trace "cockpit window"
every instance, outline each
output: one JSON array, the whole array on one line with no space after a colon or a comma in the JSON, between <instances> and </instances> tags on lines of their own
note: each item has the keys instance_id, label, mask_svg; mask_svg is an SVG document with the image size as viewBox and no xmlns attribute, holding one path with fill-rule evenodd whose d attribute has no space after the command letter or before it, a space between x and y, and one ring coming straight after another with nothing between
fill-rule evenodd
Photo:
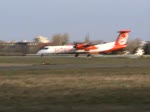
<instances>
[{"instance_id":1,"label":"cockpit window","mask_svg":"<svg viewBox=\"0 0 150 112\"><path fill-rule=\"evenodd\" d=\"M44 50L49 49L47 48L41 48Z\"/></svg>"}]
</instances>

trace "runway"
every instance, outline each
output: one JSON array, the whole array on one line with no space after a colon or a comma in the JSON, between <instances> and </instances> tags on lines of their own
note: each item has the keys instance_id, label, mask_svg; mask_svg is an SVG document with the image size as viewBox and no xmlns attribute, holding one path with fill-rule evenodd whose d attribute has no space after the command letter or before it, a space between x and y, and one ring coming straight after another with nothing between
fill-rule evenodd
<instances>
[{"instance_id":1,"label":"runway","mask_svg":"<svg viewBox=\"0 0 150 112\"><path fill-rule=\"evenodd\" d=\"M89 62L86 64L82 62L80 63L75 63L75 61L79 59L80 61L87 58L87 60L83 60L88 62L88 58L84 56L76 58L75 59L72 55L62 56L45 56L40 58L39 56L33 56L29 55L31 56L21 57L23 56L14 57L0 57L3 61L6 58L6 60L10 61L19 59L23 62L25 58L26 59L32 61L32 59L40 60L43 61L44 59L48 59L48 63L42 64L42 62L36 61L36 62L31 64L27 64L25 61L24 64L21 64L15 62L17 61L14 61L15 63L8 63L4 61L3 64L1 61L0 66L0 70L21 70L32 69L36 70L41 69L73 69L86 68L84 69L93 68L108 68L131 67L144 67L149 66L150 68L150 64L149 60L147 61L140 61L140 60L139 56L131 55L123 56L125 55L99 55L95 56L96 58L96 59L92 61L95 61L95 63L91 63ZM99 60L98 64L95 60L100 59L108 60L109 59L117 59L115 58L121 59L125 59L134 58L138 61L135 61L128 63L125 61L122 63L117 62L109 63L110 62L105 63L101 63L101 61ZM66 62L62 64L58 62L59 63L53 64L52 63L56 63L54 61L51 63L51 59L52 60L56 60L63 57ZM67 62L67 59L71 60L70 59L76 60L70 63L70 61ZM150 55L144 55L145 59L150 57ZM95 57L89 59L89 60L91 59L95 59L93 58Z\"/></svg>"},{"instance_id":2,"label":"runway","mask_svg":"<svg viewBox=\"0 0 150 112\"><path fill-rule=\"evenodd\" d=\"M129 67L141 67L150 66L150 63L138 63L140 64L134 63L136 64L74 64L58 65L22 65L18 66L20 65L10 66L4 66L0 65L0 70L19 70L32 69L30 70L34 69L32 70L45 69L73 69L84 68L82 69L88 68L86 69L91 68L114 68Z\"/></svg>"}]
</instances>

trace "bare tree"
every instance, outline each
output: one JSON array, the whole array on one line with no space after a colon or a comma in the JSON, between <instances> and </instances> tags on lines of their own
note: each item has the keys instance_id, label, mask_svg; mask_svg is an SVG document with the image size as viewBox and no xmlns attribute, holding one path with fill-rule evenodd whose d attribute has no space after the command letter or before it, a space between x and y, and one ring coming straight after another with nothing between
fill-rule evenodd
<instances>
[{"instance_id":1,"label":"bare tree","mask_svg":"<svg viewBox=\"0 0 150 112\"><path fill-rule=\"evenodd\" d=\"M91 42L90 39L89 32L85 37L84 43L85 42L86 43L90 43Z\"/></svg>"},{"instance_id":2,"label":"bare tree","mask_svg":"<svg viewBox=\"0 0 150 112\"><path fill-rule=\"evenodd\" d=\"M52 45L64 45L68 43L69 41L69 36L66 32L65 34L61 35L63 34L57 34L53 35L52 40Z\"/></svg>"},{"instance_id":3,"label":"bare tree","mask_svg":"<svg viewBox=\"0 0 150 112\"><path fill-rule=\"evenodd\" d=\"M55 34L54 36L53 34L52 41L52 45L62 45L62 41L61 34Z\"/></svg>"},{"instance_id":4,"label":"bare tree","mask_svg":"<svg viewBox=\"0 0 150 112\"><path fill-rule=\"evenodd\" d=\"M135 53L136 50L138 50L136 49L140 47L141 41L139 38L137 38L133 40L128 40L127 45L126 51L127 50L131 53Z\"/></svg>"},{"instance_id":5,"label":"bare tree","mask_svg":"<svg viewBox=\"0 0 150 112\"><path fill-rule=\"evenodd\" d=\"M68 44L69 42L69 35L70 34L66 33L62 35L62 45Z\"/></svg>"},{"instance_id":6,"label":"bare tree","mask_svg":"<svg viewBox=\"0 0 150 112\"><path fill-rule=\"evenodd\" d=\"M150 54L150 42L149 42L144 46L144 50L145 54Z\"/></svg>"},{"instance_id":7,"label":"bare tree","mask_svg":"<svg viewBox=\"0 0 150 112\"><path fill-rule=\"evenodd\" d=\"M103 40L95 40L93 41L92 42L92 43L99 44L103 44L104 43Z\"/></svg>"}]
</instances>

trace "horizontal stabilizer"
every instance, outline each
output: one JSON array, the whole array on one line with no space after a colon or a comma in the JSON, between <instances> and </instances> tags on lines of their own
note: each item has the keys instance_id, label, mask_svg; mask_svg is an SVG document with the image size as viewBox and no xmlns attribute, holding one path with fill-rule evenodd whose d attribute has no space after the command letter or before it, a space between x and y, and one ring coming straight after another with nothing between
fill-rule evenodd
<instances>
[{"instance_id":1,"label":"horizontal stabilizer","mask_svg":"<svg viewBox=\"0 0 150 112\"><path fill-rule=\"evenodd\" d=\"M122 30L118 31L118 33L128 33L132 31L130 30Z\"/></svg>"}]
</instances>

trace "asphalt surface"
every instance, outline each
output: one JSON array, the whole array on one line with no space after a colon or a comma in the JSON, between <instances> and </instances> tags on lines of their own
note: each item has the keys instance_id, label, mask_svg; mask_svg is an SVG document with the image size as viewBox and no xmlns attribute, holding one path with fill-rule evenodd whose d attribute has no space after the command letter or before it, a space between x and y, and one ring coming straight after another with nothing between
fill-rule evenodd
<instances>
[{"instance_id":1,"label":"asphalt surface","mask_svg":"<svg viewBox=\"0 0 150 112\"><path fill-rule=\"evenodd\" d=\"M149 66L150 68L150 63L148 62L144 63L140 63L126 64L67 64L63 65L49 64L45 65L47 64L43 65L45 64L41 65L43 64L35 65L24 65L20 64L16 65L0 65L0 70L20 70L24 69L22 70L27 69L61 69L76 68L107 68L122 67L140 67ZM95 57L97 57L122 57L133 58L137 58L140 56L130 55L125 56L119 55L121 56L115 55L108 56L106 55L99 55ZM145 55L147 56L143 56L146 57L150 57L150 55ZM30 59L30 56L26 56L29 57ZM68 57L67 55L66 57ZM84 58L86 58L85 56Z\"/></svg>"},{"instance_id":2,"label":"asphalt surface","mask_svg":"<svg viewBox=\"0 0 150 112\"><path fill-rule=\"evenodd\" d=\"M140 64L134 63L136 64L74 64L58 65L28 65L18 66L20 65L16 66L2 66L1 64L0 69L1 70L20 70L24 69L22 70L27 69L61 69L76 68L108 68L123 67L139 67L146 66L150 66L150 63L138 63Z\"/></svg>"}]
</instances>

